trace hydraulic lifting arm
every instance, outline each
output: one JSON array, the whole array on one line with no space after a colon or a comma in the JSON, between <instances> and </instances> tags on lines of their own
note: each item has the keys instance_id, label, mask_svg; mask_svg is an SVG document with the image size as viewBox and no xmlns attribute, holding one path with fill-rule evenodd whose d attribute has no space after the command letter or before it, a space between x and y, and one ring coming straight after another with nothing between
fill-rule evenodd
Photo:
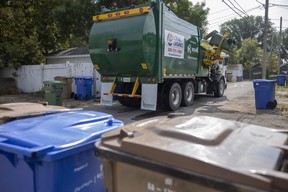
<instances>
[{"instance_id":1,"label":"hydraulic lifting arm","mask_svg":"<svg viewBox=\"0 0 288 192\"><path fill-rule=\"evenodd\" d=\"M214 30L212 32L205 36L201 42L201 46L206 49L204 53L203 63L207 65L214 65L216 62L216 60L222 60L224 59L220 56L222 51L222 47L225 40L228 38L229 34L227 33L224 34L218 44L217 48L209 44L208 45L207 38L208 40L211 36L212 37L218 33L218 32Z\"/></svg>"}]
</instances>

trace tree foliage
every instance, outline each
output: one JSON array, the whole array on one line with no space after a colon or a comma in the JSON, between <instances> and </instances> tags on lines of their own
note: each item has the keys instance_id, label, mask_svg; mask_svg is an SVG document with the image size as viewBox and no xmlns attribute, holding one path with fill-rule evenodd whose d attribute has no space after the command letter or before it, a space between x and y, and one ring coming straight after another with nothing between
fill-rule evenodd
<instances>
[{"instance_id":1,"label":"tree foliage","mask_svg":"<svg viewBox=\"0 0 288 192\"><path fill-rule=\"evenodd\" d=\"M263 17L259 16L254 16L250 15L252 16L246 16L240 19L234 19L224 23L220 25L220 33L228 32L232 35L231 36L235 38L237 42L241 43L239 44L241 45L242 40L249 38L253 38L258 40L257 41L262 45L262 43L264 35L264 21ZM268 27L268 33L269 41L271 41L272 34L276 33L276 29L272 27L272 24L269 20Z\"/></svg>"},{"instance_id":2,"label":"tree foliage","mask_svg":"<svg viewBox=\"0 0 288 192\"><path fill-rule=\"evenodd\" d=\"M164 3L171 8L172 11L179 17L201 28L203 32L206 30L206 25L208 24L207 17L210 9L205 7L206 5L205 1L204 1L200 3L196 3L194 6L191 1L187 0L177 0L179 1L171 0L164 0ZM109 9L121 8L125 7L129 7L133 5L138 5L147 3L149 1L141 0L134 0L130 1L118 0L119 1L113 0L109 1L105 0L99 0L97 4L99 12L101 10L101 6L104 6Z\"/></svg>"},{"instance_id":3,"label":"tree foliage","mask_svg":"<svg viewBox=\"0 0 288 192\"><path fill-rule=\"evenodd\" d=\"M249 69L255 64L262 63L263 53L264 26L264 19L260 16L247 16L240 19L234 19L224 23L220 27L220 32L230 32L231 36L235 38L237 42L240 42L239 47L232 50L230 61L232 63L240 63L244 65L245 69ZM277 69L277 65L279 61L279 51L278 46L280 45L280 41L279 34L270 21L269 21L268 25L267 46L267 67L268 73L274 73ZM287 58L288 42L288 30L283 33L282 47L281 52L281 58Z\"/></svg>"},{"instance_id":4,"label":"tree foliage","mask_svg":"<svg viewBox=\"0 0 288 192\"><path fill-rule=\"evenodd\" d=\"M243 65L245 69L250 69L253 64L260 63L262 59L263 55L263 51L262 50L258 45L258 43L256 39L250 38L246 38L248 39L243 40L242 45L240 49L234 49L232 55L233 53L232 62L235 63L235 64L238 63L244 64Z\"/></svg>"},{"instance_id":5,"label":"tree foliage","mask_svg":"<svg viewBox=\"0 0 288 192\"><path fill-rule=\"evenodd\" d=\"M36 17L35 10L36 2L32 1L22 1L6 1L1 3L0 12L0 18L6 18L0 20L1 35L0 38L0 66L9 66L18 67L22 64L32 63L40 61L44 58L41 54L41 48L39 43L36 25L34 21L35 15Z\"/></svg>"},{"instance_id":6,"label":"tree foliage","mask_svg":"<svg viewBox=\"0 0 288 192\"><path fill-rule=\"evenodd\" d=\"M62 0L61 5L57 7L54 11L55 20L58 27L58 33L61 38L58 39L58 42L69 47L82 46L86 46L88 41L89 32L93 23L92 17L96 12L96 6L94 2L90 0Z\"/></svg>"},{"instance_id":7,"label":"tree foliage","mask_svg":"<svg viewBox=\"0 0 288 192\"><path fill-rule=\"evenodd\" d=\"M245 69L249 69L255 64L262 63L263 55L263 50L259 45L257 39L253 38L247 38L243 40L241 48L234 47L232 51L231 50L231 55L229 61L232 64L239 64L239 63L243 64L244 68ZM269 73L274 72L276 71L278 63L278 59L276 53L271 51L270 51L267 58L269 63L268 67L268 71Z\"/></svg>"},{"instance_id":8,"label":"tree foliage","mask_svg":"<svg viewBox=\"0 0 288 192\"><path fill-rule=\"evenodd\" d=\"M288 59L288 28L285 30L284 30L282 38L281 54L281 58L285 59L287 63Z\"/></svg>"},{"instance_id":9,"label":"tree foliage","mask_svg":"<svg viewBox=\"0 0 288 192\"><path fill-rule=\"evenodd\" d=\"M82 46L87 44L88 35L90 28L92 25L92 15L96 14L95 7L96 7L95 3L89 0L36 0L20 0L14 1L2 0L0 3L0 17L5 19L0 19L0 26L1 30L0 35L0 67L12 67L17 68L22 65L29 64L38 64L45 61L43 56L47 53L72 46Z\"/></svg>"},{"instance_id":10,"label":"tree foliage","mask_svg":"<svg viewBox=\"0 0 288 192\"><path fill-rule=\"evenodd\" d=\"M200 3L199 2L194 5L193 4L191 1L187 0L182 0L175 2L175 0L164 0L164 1L171 9L177 16L201 28L202 32L204 32L207 30L206 25L208 24L207 17L207 16L209 12L209 8L205 8L206 4L205 1L204 1Z\"/></svg>"},{"instance_id":11,"label":"tree foliage","mask_svg":"<svg viewBox=\"0 0 288 192\"><path fill-rule=\"evenodd\" d=\"M118 0L50 0L0 0L0 51L0 67L12 67L17 68L22 65L29 64L38 64L44 62L44 55L51 52L70 47L81 46L86 46L88 42L89 32L93 23L92 16L100 12L102 6L112 9L133 6L131 5L147 4L149 0L132 0L130 1ZM180 17L204 29L207 23L207 16L209 9L205 9L205 3L198 3L194 5L189 0L179 0L176 4L174 0L166 0L165 2L169 4L172 10Z\"/></svg>"},{"instance_id":12,"label":"tree foliage","mask_svg":"<svg viewBox=\"0 0 288 192\"><path fill-rule=\"evenodd\" d=\"M98 0L96 6L97 4L98 10L99 13L101 11L101 7L104 6L108 9L112 9L111 10L119 8L129 7L133 5L139 5L147 3L147 0L129 0L131 1L123 0L109 0L111 1L103 0Z\"/></svg>"}]
</instances>

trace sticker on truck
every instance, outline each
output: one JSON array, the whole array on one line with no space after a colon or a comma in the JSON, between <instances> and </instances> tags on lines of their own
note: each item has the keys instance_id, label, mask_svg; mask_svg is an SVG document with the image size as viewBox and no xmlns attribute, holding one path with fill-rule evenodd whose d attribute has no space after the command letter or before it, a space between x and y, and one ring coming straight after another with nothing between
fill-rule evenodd
<instances>
[{"instance_id":1,"label":"sticker on truck","mask_svg":"<svg viewBox=\"0 0 288 192\"><path fill-rule=\"evenodd\" d=\"M167 30L165 30L165 45L164 56L168 57L179 58L183 59L184 57L184 51L185 45L184 36L178 34Z\"/></svg>"}]
</instances>

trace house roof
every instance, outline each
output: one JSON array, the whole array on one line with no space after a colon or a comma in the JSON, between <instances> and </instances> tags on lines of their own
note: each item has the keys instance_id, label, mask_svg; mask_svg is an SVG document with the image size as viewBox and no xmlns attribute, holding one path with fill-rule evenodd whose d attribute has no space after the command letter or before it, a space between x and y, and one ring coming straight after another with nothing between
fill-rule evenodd
<instances>
[{"instance_id":1,"label":"house roof","mask_svg":"<svg viewBox=\"0 0 288 192\"><path fill-rule=\"evenodd\" d=\"M242 70L243 69L243 65L241 64L228 64L227 66L227 70Z\"/></svg>"},{"instance_id":2,"label":"house roof","mask_svg":"<svg viewBox=\"0 0 288 192\"><path fill-rule=\"evenodd\" d=\"M45 55L46 59L48 57L63 57L67 56L84 55L88 55L89 53L89 51L87 47L72 47L74 48L70 48L64 49L50 53Z\"/></svg>"}]
</instances>

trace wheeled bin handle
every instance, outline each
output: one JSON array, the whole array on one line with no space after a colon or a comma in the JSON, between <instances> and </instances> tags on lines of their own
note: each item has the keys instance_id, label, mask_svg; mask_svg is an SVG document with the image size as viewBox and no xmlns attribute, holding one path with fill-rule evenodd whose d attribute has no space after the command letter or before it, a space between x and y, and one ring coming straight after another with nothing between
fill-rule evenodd
<instances>
[{"instance_id":1,"label":"wheeled bin handle","mask_svg":"<svg viewBox=\"0 0 288 192\"><path fill-rule=\"evenodd\" d=\"M27 156L25 157L35 158L44 155L54 149L54 146L50 145L46 146L36 147L30 148L13 145L14 144L4 143L4 142L8 140L8 139L0 137L0 150L11 153L15 153L16 154L20 157Z\"/></svg>"}]
</instances>

